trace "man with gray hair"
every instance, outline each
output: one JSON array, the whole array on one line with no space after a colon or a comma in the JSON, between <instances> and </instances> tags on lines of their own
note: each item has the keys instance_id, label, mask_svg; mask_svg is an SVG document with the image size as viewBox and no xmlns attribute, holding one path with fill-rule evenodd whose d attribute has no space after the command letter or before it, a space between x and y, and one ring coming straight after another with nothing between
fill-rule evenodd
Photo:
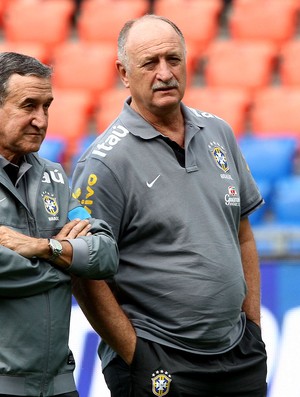
<instances>
[{"instance_id":1,"label":"man with gray hair","mask_svg":"<svg viewBox=\"0 0 300 397\"><path fill-rule=\"evenodd\" d=\"M120 263L118 272L110 283L82 279L74 290L78 301L90 322L103 339L99 349L104 376L113 397L148 397L152 396L189 397L266 397L266 353L260 326L260 276L258 255L248 216L264 203L228 123L215 115L185 106L183 101L186 83L186 50L183 35L173 22L157 15L146 15L139 19L127 22L119 34L117 68L121 80L130 93L121 112L104 133L99 136L78 162L73 178L73 189L76 196L85 202L93 216L101 216L112 226L120 251Z\"/></svg>"},{"instance_id":2,"label":"man with gray hair","mask_svg":"<svg viewBox=\"0 0 300 397\"><path fill-rule=\"evenodd\" d=\"M104 279L113 275L118 268L118 249L111 230L105 221L91 218L89 214L70 193L69 180L61 165L39 157L37 153L46 135L49 108L53 100L51 79L52 69L32 57L12 52L0 53L0 328L0 396L63 397L78 397L73 372L76 364L68 346L71 305L71 276L95 279Z\"/></svg>"}]
</instances>

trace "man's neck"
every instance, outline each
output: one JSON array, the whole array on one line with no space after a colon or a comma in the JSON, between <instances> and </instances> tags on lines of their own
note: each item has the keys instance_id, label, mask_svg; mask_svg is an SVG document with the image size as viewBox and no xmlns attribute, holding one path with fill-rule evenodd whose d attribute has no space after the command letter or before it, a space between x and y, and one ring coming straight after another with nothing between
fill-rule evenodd
<instances>
[{"instance_id":1,"label":"man's neck","mask_svg":"<svg viewBox=\"0 0 300 397\"><path fill-rule=\"evenodd\" d=\"M133 104L132 108L138 113L154 128L163 135L167 137L178 144L179 146L184 147L185 130L184 125L184 120L183 115L181 111L180 106L175 110L171 112L167 111L161 115L154 114L149 112L142 112L137 108Z\"/></svg>"}]
</instances>

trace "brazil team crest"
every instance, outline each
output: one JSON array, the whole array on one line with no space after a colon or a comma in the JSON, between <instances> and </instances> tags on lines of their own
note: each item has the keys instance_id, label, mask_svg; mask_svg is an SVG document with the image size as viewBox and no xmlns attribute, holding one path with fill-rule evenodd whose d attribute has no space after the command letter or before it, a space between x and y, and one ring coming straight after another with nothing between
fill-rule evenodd
<instances>
[{"instance_id":1,"label":"brazil team crest","mask_svg":"<svg viewBox=\"0 0 300 397\"><path fill-rule=\"evenodd\" d=\"M166 371L161 370L157 370L156 372L152 374L152 379L151 377L152 383L152 391L155 396L160 396L158 397L166 396L168 393L170 389L170 385L172 380L170 374Z\"/></svg>"},{"instance_id":2,"label":"brazil team crest","mask_svg":"<svg viewBox=\"0 0 300 397\"><path fill-rule=\"evenodd\" d=\"M223 172L227 172L229 169L228 163L227 160L226 152L224 148L222 146L215 142L211 142L208 146L210 151L212 154L215 161L217 165Z\"/></svg>"},{"instance_id":3,"label":"brazil team crest","mask_svg":"<svg viewBox=\"0 0 300 397\"><path fill-rule=\"evenodd\" d=\"M58 215L57 214L59 210L56 198L51 194L47 192L43 192L42 195L43 202L47 213L52 216Z\"/></svg>"}]
</instances>

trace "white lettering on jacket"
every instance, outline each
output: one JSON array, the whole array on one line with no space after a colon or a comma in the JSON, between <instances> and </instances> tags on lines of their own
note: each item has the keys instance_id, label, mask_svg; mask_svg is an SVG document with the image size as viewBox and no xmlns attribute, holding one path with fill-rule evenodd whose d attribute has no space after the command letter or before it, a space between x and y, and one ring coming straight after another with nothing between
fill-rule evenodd
<instances>
[{"instance_id":1,"label":"white lettering on jacket","mask_svg":"<svg viewBox=\"0 0 300 397\"><path fill-rule=\"evenodd\" d=\"M112 133L108 136L104 142L97 144L95 149L92 152L92 153L101 157L106 157L108 152L113 149L113 147L119 143L123 137L125 137L129 132L127 129L120 125L116 126L114 126L113 129Z\"/></svg>"},{"instance_id":2,"label":"white lettering on jacket","mask_svg":"<svg viewBox=\"0 0 300 397\"><path fill-rule=\"evenodd\" d=\"M200 112L200 111L193 108L190 108L189 106L189 108L194 114L195 115L198 117L211 118L216 118L222 120L221 118L213 114L206 112Z\"/></svg>"},{"instance_id":3,"label":"white lettering on jacket","mask_svg":"<svg viewBox=\"0 0 300 397\"><path fill-rule=\"evenodd\" d=\"M54 171L50 171L50 175L48 172L44 172L43 179L42 177L42 182L47 183L51 183L51 179L55 182L64 184L65 183L63 177L63 176L56 168Z\"/></svg>"}]
</instances>

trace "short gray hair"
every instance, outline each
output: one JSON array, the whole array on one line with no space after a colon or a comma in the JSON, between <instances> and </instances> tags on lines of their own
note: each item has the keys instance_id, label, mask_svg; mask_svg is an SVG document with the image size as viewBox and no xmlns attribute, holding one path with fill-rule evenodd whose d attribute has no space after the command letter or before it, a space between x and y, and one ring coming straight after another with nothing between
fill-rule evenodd
<instances>
[{"instance_id":1,"label":"short gray hair","mask_svg":"<svg viewBox=\"0 0 300 397\"><path fill-rule=\"evenodd\" d=\"M153 14L146 14L141 17L129 20L125 24L121 30L118 37L118 58L121 63L126 67L128 67L128 59L126 51L126 44L129 33L131 29L135 23L141 21L149 19L161 20L171 25L180 38L182 42L184 49L186 48L185 40L183 34L177 25L166 17L161 16Z\"/></svg>"},{"instance_id":2,"label":"short gray hair","mask_svg":"<svg viewBox=\"0 0 300 397\"><path fill-rule=\"evenodd\" d=\"M14 74L18 74L22 76L36 76L42 78L51 78L53 72L52 67L44 64L37 59L33 57L26 55L18 53L12 52L1 52L0 55L0 106L2 106L4 102L9 93L8 90L8 81L10 77Z\"/></svg>"}]
</instances>

